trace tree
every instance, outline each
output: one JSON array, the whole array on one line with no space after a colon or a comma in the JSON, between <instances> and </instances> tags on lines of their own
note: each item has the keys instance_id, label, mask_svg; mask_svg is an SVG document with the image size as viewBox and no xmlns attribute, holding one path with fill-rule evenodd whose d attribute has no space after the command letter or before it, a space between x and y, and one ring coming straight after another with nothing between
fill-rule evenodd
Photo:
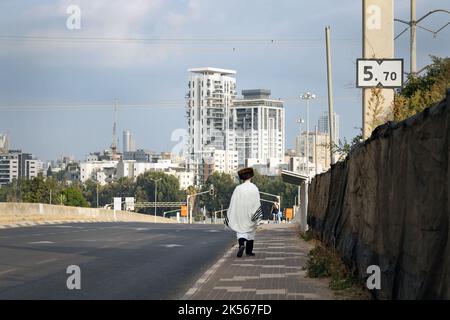
<instances>
[{"instance_id":1,"label":"tree","mask_svg":"<svg viewBox=\"0 0 450 320\"><path fill-rule=\"evenodd\" d=\"M81 189L77 186L71 186L67 188L59 195L62 195L65 199L65 201L63 201L63 204L68 206L85 207L89 207L89 204L83 196Z\"/></svg>"},{"instance_id":2,"label":"tree","mask_svg":"<svg viewBox=\"0 0 450 320\"><path fill-rule=\"evenodd\" d=\"M178 179L174 176L166 174L162 172L155 172L147 171L137 177L135 185L137 191L138 189L141 201L151 202L155 202L155 185L157 182L157 195L156 200L159 202L181 202L185 198L184 193L180 190ZM154 213L154 208L145 208L141 210L146 213ZM173 209L174 208L161 208L160 212ZM141 198L146 197L146 200ZM160 180L156 182L155 180Z\"/></svg>"},{"instance_id":3,"label":"tree","mask_svg":"<svg viewBox=\"0 0 450 320\"><path fill-rule=\"evenodd\" d=\"M427 68L427 72L422 76L410 76L406 85L396 93L392 109L391 120L400 121L407 118L444 99L447 89L450 88L450 57L442 58L432 56L432 63Z\"/></svg>"},{"instance_id":4,"label":"tree","mask_svg":"<svg viewBox=\"0 0 450 320\"><path fill-rule=\"evenodd\" d=\"M214 172L213 174L209 176L204 186L202 188L200 192L209 191L211 185L215 186L214 187L214 195L211 195L208 193L203 196L202 195L201 206L205 205L207 210L210 212L220 210L223 208L228 208L229 203L231 199L232 194L237 184L234 178L230 174Z\"/></svg>"}]
</instances>

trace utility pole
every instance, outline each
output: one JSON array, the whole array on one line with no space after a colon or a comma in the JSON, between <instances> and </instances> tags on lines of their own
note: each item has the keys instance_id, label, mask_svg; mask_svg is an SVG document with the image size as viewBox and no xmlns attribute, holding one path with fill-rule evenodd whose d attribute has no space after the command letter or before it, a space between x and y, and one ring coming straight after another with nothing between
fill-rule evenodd
<instances>
[{"instance_id":1,"label":"utility pole","mask_svg":"<svg viewBox=\"0 0 450 320\"><path fill-rule=\"evenodd\" d=\"M416 18L416 2L415 0L411 0L411 6L410 11L411 9L410 26L411 26L410 31L410 68L411 76L415 76L417 72L416 57L416 27L417 23Z\"/></svg>"},{"instance_id":2,"label":"utility pole","mask_svg":"<svg viewBox=\"0 0 450 320\"><path fill-rule=\"evenodd\" d=\"M98 182L96 185L96 197L97 209L99 206L99 191Z\"/></svg>"},{"instance_id":3,"label":"utility pole","mask_svg":"<svg viewBox=\"0 0 450 320\"><path fill-rule=\"evenodd\" d=\"M309 92L307 92L303 94L301 98L306 101L306 109L307 113L306 126L306 154L305 152L306 158L306 165L307 163L306 170L306 174L308 177L308 183L309 181L309 173L310 175L309 168L309 104L310 100L312 100L316 99L316 95Z\"/></svg>"},{"instance_id":4,"label":"utility pole","mask_svg":"<svg viewBox=\"0 0 450 320\"><path fill-rule=\"evenodd\" d=\"M315 169L315 173L317 176L318 172L318 166L317 149L317 145L318 129L316 125L315 127L314 144L314 149Z\"/></svg>"},{"instance_id":5,"label":"utility pole","mask_svg":"<svg viewBox=\"0 0 450 320\"><path fill-rule=\"evenodd\" d=\"M445 9L436 9L429 12L418 19L416 17L416 0L410 0L410 20L406 21L399 19L395 18L394 21L402 23L408 26L393 39L395 40L405 33L409 27L410 31L410 76L413 76L417 75L417 61L416 57L417 51L417 28L427 31L433 34L434 37L445 28L450 25L450 22L448 22L444 25L438 29L434 30L429 29L428 27L424 27L418 24L420 23L429 16L439 12L440 13L445 13L450 15L450 11Z\"/></svg>"},{"instance_id":6,"label":"utility pole","mask_svg":"<svg viewBox=\"0 0 450 320\"><path fill-rule=\"evenodd\" d=\"M154 208L154 221L156 224L157 208L157 182L163 179L161 178L157 179L152 179L150 180L154 181L155 185L155 191Z\"/></svg>"},{"instance_id":7,"label":"utility pole","mask_svg":"<svg viewBox=\"0 0 450 320\"><path fill-rule=\"evenodd\" d=\"M328 116L329 126L330 148L330 162L332 166L335 162L334 155L333 149L334 151L334 142L335 138L334 136L335 132L334 123L334 108L333 101L332 78L331 58L330 33L331 29L328 25L325 29L326 41L326 48L327 70L328 92Z\"/></svg>"}]
</instances>

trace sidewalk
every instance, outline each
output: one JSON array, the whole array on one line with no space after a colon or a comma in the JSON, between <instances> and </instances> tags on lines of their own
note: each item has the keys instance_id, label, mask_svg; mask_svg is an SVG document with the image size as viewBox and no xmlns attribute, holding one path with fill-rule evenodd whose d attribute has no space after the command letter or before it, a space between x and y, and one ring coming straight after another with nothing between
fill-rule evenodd
<instances>
[{"instance_id":1,"label":"sidewalk","mask_svg":"<svg viewBox=\"0 0 450 320\"><path fill-rule=\"evenodd\" d=\"M244 254L242 258L236 258L237 245L233 246L219 261L206 272L186 294L182 299L201 300L273 300L334 299L334 294L328 287L328 280L306 278L306 271L302 270L306 263L308 253L313 247L299 238L296 224L266 224L259 227L255 238L254 257L248 257Z\"/></svg>"}]
</instances>

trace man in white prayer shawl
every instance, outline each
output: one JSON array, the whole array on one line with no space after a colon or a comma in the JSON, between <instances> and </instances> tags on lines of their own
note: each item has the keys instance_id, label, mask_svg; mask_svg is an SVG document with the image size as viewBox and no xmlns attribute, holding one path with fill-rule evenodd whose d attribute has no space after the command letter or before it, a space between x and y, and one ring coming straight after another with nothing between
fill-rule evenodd
<instances>
[{"instance_id":1,"label":"man in white prayer shawl","mask_svg":"<svg viewBox=\"0 0 450 320\"><path fill-rule=\"evenodd\" d=\"M239 178L244 182L237 186L233 192L225 221L225 224L230 228L236 232L239 246L237 257L242 257L244 250L248 256L254 256L253 250L256 227L262 218L262 214L259 190L251 181L251 179L254 175L253 168L245 168L238 171Z\"/></svg>"}]
</instances>

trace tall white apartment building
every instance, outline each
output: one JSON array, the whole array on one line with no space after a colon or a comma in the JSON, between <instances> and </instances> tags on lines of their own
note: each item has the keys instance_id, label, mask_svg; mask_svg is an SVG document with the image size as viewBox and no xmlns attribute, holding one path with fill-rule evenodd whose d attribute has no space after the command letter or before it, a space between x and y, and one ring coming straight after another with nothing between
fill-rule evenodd
<instances>
[{"instance_id":1,"label":"tall white apartment building","mask_svg":"<svg viewBox=\"0 0 450 320\"><path fill-rule=\"evenodd\" d=\"M187 70L190 72L188 86L189 91L186 96L187 104L186 114L188 122L188 169L196 172L196 184L202 184L205 180L205 158L210 156L214 150L224 150L226 159L224 172L230 172L231 168L228 167L228 151L234 150L234 143L235 139L233 134L230 130L231 126L231 107L237 95L236 88L236 80L234 76L237 71L208 67L203 68L195 68Z\"/></svg>"},{"instance_id":2,"label":"tall white apartment building","mask_svg":"<svg viewBox=\"0 0 450 320\"><path fill-rule=\"evenodd\" d=\"M285 113L283 105L283 101L270 99L271 90L259 89L242 91L243 99L236 100L232 108L233 128L235 132L236 146L239 156L239 165L242 166L253 164L265 165L277 163L281 164L284 163L285 138Z\"/></svg>"}]
</instances>

